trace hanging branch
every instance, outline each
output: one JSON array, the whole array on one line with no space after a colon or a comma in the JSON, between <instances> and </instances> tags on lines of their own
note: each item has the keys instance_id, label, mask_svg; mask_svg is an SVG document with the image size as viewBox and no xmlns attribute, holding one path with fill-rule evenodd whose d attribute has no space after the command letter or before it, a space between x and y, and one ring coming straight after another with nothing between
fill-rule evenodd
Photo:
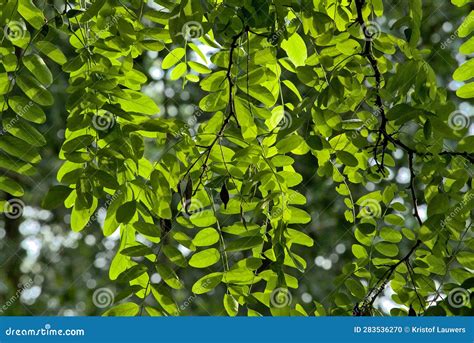
<instances>
[{"instance_id":1,"label":"hanging branch","mask_svg":"<svg viewBox=\"0 0 474 343\"><path fill-rule=\"evenodd\" d=\"M373 151L375 163L379 172L385 177L385 156L388 143L391 143L405 151L408 155L408 160L410 175L409 189L410 189L415 218L420 226L424 223L419 215L418 204L416 193L416 174L414 168L414 159L415 155L422 157L432 156L432 153L421 153L407 145L387 132L387 127L388 121L380 93L382 81L382 76L377 61L372 52L373 37L366 28L367 24L363 17L363 8L365 4L365 0L355 0L357 15L356 22L361 26L365 41L365 45L361 55L367 59L373 71L375 80L375 103L377 111L381 118L380 126L377 130L377 137ZM466 159L474 164L474 155L466 152L458 152L442 151L438 155L460 156ZM378 157L380 146L382 155L380 163Z\"/></svg>"},{"instance_id":2,"label":"hanging branch","mask_svg":"<svg viewBox=\"0 0 474 343\"><path fill-rule=\"evenodd\" d=\"M413 287L414 291L416 295L421 308L425 307L424 306L424 304L420 295L417 289L416 283L415 280L415 273L412 266L408 260L404 262L405 263L407 267L408 273L410 277ZM422 313L421 312L420 310L418 314Z\"/></svg>"},{"instance_id":3,"label":"hanging branch","mask_svg":"<svg viewBox=\"0 0 474 343\"><path fill-rule=\"evenodd\" d=\"M423 223L419 214L418 207L418 203L416 193L415 184L415 180L416 176L414 172L413 160L414 158L414 153L410 151L409 153L408 151L408 159L409 163L410 177L409 188L411 192L412 200L413 205L414 215L418 222L421 227Z\"/></svg>"},{"instance_id":4,"label":"hanging branch","mask_svg":"<svg viewBox=\"0 0 474 343\"><path fill-rule=\"evenodd\" d=\"M205 173L207 169L208 160L209 160L211 151L214 146L219 140L222 136L226 128L232 117L233 117L237 120L235 113L234 104L234 81L232 77L232 68L234 64L233 59L233 55L235 50L238 46L237 41L250 29L247 25L241 32L232 37L232 41L230 46L229 55L229 61L226 74L226 78L229 83L229 111L213 141L209 145L204 147L205 151L195 160L187 170L183 177L183 180L189 174L192 169L203 156L205 156L202 166L202 170L199 176L199 180L197 185L193 193L194 196L199 189L202 184L202 180Z\"/></svg>"},{"instance_id":5,"label":"hanging branch","mask_svg":"<svg viewBox=\"0 0 474 343\"><path fill-rule=\"evenodd\" d=\"M373 304L375 301L383 291L390 280L393 274L398 267L403 263L408 263L411 256L421 244L421 240L417 240L416 244L415 244L405 256L396 263L389 267L383 274L376 283L369 291L364 300L361 306L357 303L354 308L353 313L354 316L361 316L370 315Z\"/></svg>"}]
</instances>

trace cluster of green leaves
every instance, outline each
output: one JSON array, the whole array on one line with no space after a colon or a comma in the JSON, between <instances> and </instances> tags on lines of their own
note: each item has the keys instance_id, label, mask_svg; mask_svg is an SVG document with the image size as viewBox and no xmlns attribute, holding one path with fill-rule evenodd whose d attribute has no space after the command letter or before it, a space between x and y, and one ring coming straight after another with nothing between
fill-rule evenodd
<instances>
[{"instance_id":1,"label":"cluster of green leaves","mask_svg":"<svg viewBox=\"0 0 474 343\"><path fill-rule=\"evenodd\" d=\"M466 17L456 32L459 37L464 38L471 36L470 39L463 43L459 49L460 53L467 56L474 53L474 36L472 36L474 29L474 11L471 11ZM470 81L474 76L473 72L474 68L474 63L473 59L470 59L456 70L453 76L454 79L458 81ZM457 89L457 95L461 98L474 98L474 84L470 82ZM470 0L452 0L453 4L460 7L474 3Z\"/></svg>"},{"instance_id":2,"label":"cluster of green leaves","mask_svg":"<svg viewBox=\"0 0 474 343\"><path fill-rule=\"evenodd\" d=\"M372 20L384 14L382 0L317 0L288 3L284 1L155 1L159 7L148 7L143 0L124 2L97 0L89 4L70 2L58 10L53 5L40 10L31 0L9 1L2 13L3 23L13 19L25 27L21 39L4 39L2 63L5 70L1 79L3 121L15 112L15 102L26 105L28 98L44 107L53 103L47 88L54 80L41 55L61 66L57 73L68 74L67 129L59 158L65 160L57 175L60 185L52 187L43 204L47 209L63 204L71 210L71 229L79 232L90 225L99 206L108 209L102 228L106 237L119 230L120 245L110 267L110 277L124 290L114 300L132 299L105 312L109 315L178 315L181 309L174 297L188 289L197 295L223 289L222 308L228 315L273 315L372 314L374 302L390 281L394 301L418 312L453 313L460 311L439 295L461 285L469 289L473 265L470 215L474 206L470 166L473 160L472 137L466 137L467 129L455 130L447 124L455 106L447 100L447 91L437 86L435 73L426 60L427 50L419 48L422 0L408 1L407 14L392 25L393 33L373 32L368 26L379 26ZM290 295L307 268L307 261L296 253L300 246L312 248L314 242L304 231L311 218L306 205L303 178L296 168L297 157L313 154L318 175L333 181L336 192L344 198L346 220L352 224L356 242L352 248L354 260L344 267L331 298L333 305L327 311L318 303L307 309ZM141 90L148 80L138 60L149 51L158 52L168 78L185 86L196 83L203 93L196 118L198 125L190 130L186 124L160 113L157 104ZM42 145L41 135L26 121L44 122L44 112L35 104L30 115L23 115L0 140L0 147L7 157L22 159L25 166L39 162L37 153L26 158L24 145ZM67 60L53 42L58 35L66 35L75 58ZM202 271L201 277L188 286L181 277L190 267ZM404 168L409 174L409 185L393 183L393 174ZM145 141L162 152L157 160L147 155ZM20 197L11 180L2 183L3 190ZM426 219L422 219L418 206L426 203ZM355 188L375 190L356 197ZM157 271L162 281L153 283L150 276ZM402 305L393 314L406 314Z\"/></svg>"},{"instance_id":3,"label":"cluster of green leaves","mask_svg":"<svg viewBox=\"0 0 474 343\"><path fill-rule=\"evenodd\" d=\"M0 144L0 167L7 172L0 177L0 190L15 196L22 196L24 192L22 185L17 182L17 175L32 176L35 172L35 167L40 161L39 149L46 144L44 137L32 124L42 124L47 120L43 108L53 105L54 99L48 88L53 82L53 75L43 59L46 55L58 63L65 63L65 56L49 41L45 40L48 26L44 22L43 13L29 1L8 2L2 1L1 5L0 22L3 29L0 50L0 111L2 118L2 126ZM35 31L30 34L23 21L24 17ZM3 201L1 207L6 206Z\"/></svg>"}]
</instances>

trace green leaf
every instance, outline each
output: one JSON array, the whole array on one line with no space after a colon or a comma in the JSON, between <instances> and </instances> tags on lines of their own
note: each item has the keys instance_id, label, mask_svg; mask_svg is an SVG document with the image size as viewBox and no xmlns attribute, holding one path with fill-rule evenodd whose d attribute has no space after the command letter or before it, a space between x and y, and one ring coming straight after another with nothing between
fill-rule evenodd
<instances>
[{"instance_id":1,"label":"green leaf","mask_svg":"<svg viewBox=\"0 0 474 343\"><path fill-rule=\"evenodd\" d=\"M398 255L399 251L397 245L389 243L384 242L380 242L376 244L375 245L375 249L382 254L389 257L395 257Z\"/></svg>"},{"instance_id":2,"label":"green leaf","mask_svg":"<svg viewBox=\"0 0 474 343\"><path fill-rule=\"evenodd\" d=\"M400 242L402 238L402 234L394 229L387 227L385 227L381 229L380 236L385 240L391 243L396 243Z\"/></svg>"},{"instance_id":3,"label":"green leaf","mask_svg":"<svg viewBox=\"0 0 474 343\"><path fill-rule=\"evenodd\" d=\"M84 22L88 21L98 14L100 10L105 4L108 1L106 0L95 0L92 4L86 11L81 18L80 22Z\"/></svg>"},{"instance_id":4,"label":"green leaf","mask_svg":"<svg viewBox=\"0 0 474 343\"><path fill-rule=\"evenodd\" d=\"M185 52L184 48L177 48L169 52L163 60L162 65L161 67L164 69L168 69L175 65L177 63L184 57L185 53Z\"/></svg>"},{"instance_id":5,"label":"green leaf","mask_svg":"<svg viewBox=\"0 0 474 343\"><path fill-rule=\"evenodd\" d=\"M457 6L460 7L465 5L472 1L473 0L451 0L452 3Z\"/></svg>"},{"instance_id":6,"label":"green leaf","mask_svg":"<svg viewBox=\"0 0 474 343\"><path fill-rule=\"evenodd\" d=\"M474 53L474 37L471 37L468 41L464 42L459 49L459 51L461 54L468 55Z\"/></svg>"},{"instance_id":7,"label":"green leaf","mask_svg":"<svg viewBox=\"0 0 474 343\"><path fill-rule=\"evenodd\" d=\"M356 167L358 164L358 160L350 153L343 151L339 151L336 153L338 158L344 165L352 167Z\"/></svg>"},{"instance_id":8,"label":"green leaf","mask_svg":"<svg viewBox=\"0 0 474 343\"><path fill-rule=\"evenodd\" d=\"M279 153L284 154L289 152L295 149L300 146L303 142L303 140L301 136L297 135L291 135L284 138L277 142L276 147L277 148Z\"/></svg>"},{"instance_id":9,"label":"green leaf","mask_svg":"<svg viewBox=\"0 0 474 343\"><path fill-rule=\"evenodd\" d=\"M40 83L30 75L26 74L22 74L17 76L16 80L19 87L30 99L40 105L45 106L50 106L54 103L54 99L51 93Z\"/></svg>"},{"instance_id":10,"label":"green leaf","mask_svg":"<svg viewBox=\"0 0 474 343\"><path fill-rule=\"evenodd\" d=\"M34 103L22 97L15 96L10 97L8 102L10 107L12 108L14 112L22 118L37 124L43 124L46 120L46 116L43 110L39 106Z\"/></svg>"},{"instance_id":11,"label":"green leaf","mask_svg":"<svg viewBox=\"0 0 474 343\"><path fill-rule=\"evenodd\" d=\"M306 46L304 41L298 33L295 33L288 38L282 41L280 46L287 54L289 58L295 66L303 66L307 57L307 51Z\"/></svg>"},{"instance_id":12,"label":"green leaf","mask_svg":"<svg viewBox=\"0 0 474 343\"><path fill-rule=\"evenodd\" d=\"M187 71L187 67L186 63L182 62L181 62L171 71L170 78L172 80L176 80L182 77Z\"/></svg>"},{"instance_id":13,"label":"green leaf","mask_svg":"<svg viewBox=\"0 0 474 343\"><path fill-rule=\"evenodd\" d=\"M189 61L188 64L190 68L199 73L203 74L207 74L211 73L211 70L206 66L200 63L195 62L193 61Z\"/></svg>"},{"instance_id":14,"label":"green leaf","mask_svg":"<svg viewBox=\"0 0 474 343\"><path fill-rule=\"evenodd\" d=\"M336 48L343 54L348 56L360 53L361 49L360 43L355 40L351 39L347 39L347 40L339 42L336 44Z\"/></svg>"},{"instance_id":15,"label":"green leaf","mask_svg":"<svg viewBox=\"0 0 474 343\"><path fill-rule=\"evenodd\" d=\"M126 248L119 252L123 255L134 257L138 257L142 256L151 255L153 254L153 251L148 247L142 244L136 244L138 245L131 246Z\"/></svg>"},{"instance_id":16,"label":"green leaf","mask_svg":"<svg viewBox=\"0 0 474 343\"><path fill-rule=\"evenodd\" d=\"M12 135L24 141L32 146L36 147L40 147L46 145L46 140L38 130L23 120L18 118L9 118L8 119L6 115L3 124L4 129Z\"/></svg>"},{"instance_id":17,"label":"green leaf","mask_svg":"<svg viewBox=\"0 0 474 343\"><path fill-rule=\"evenodd\" d=\"M34 175L36 172L34 167L30 164L13 157L6 154L0 153L0 168L16 173L29 176Z\"/></svg>"},{"instance_id":18,"label":"green leaf","mask_svg":"<svg viewBox=\"0 0 474 343\"><path fill-rule=\"evenodd\" d=\"M113 176L106 172L102 170L96 170L94 176L99 180L100 184L106 188L112 189L116 189L120 187L117 181Z\"/></svg>"},{"instance_id":19,"label":"green leaf","mask_svg":"<svg viewBox=\"0 0 474 343\"><path fill-rule=\"evenodd\" d=\"M260 278L255 276L255 274L250 270L246 268L236 268L228 271L224 273L223 281L224 283L242 285L249 285L257 282L260 281Z\"/></svg>"},{"instance_id":20,"label":"green leaf","mask_svg":"<svg viewBox=\"0 0 474 343\"><path fill-rule=\"evenodd\" d=\"M234 98L235 109L235 113L242 132L242 137L249 142L255 139L257 134L257 129L254 121L250 111L249 103L242 99L238 97Z\"/></svg>"},{"instance_id":21,"label":"green leaf","mask_svg":"<svg viewBox=\"0 0 474 343\"><path fill-rule=\"evenodd\" d=\"M62 65L66 63L67 62L67 58L59 48L50 42L48 41L39 41L35 43L35 44L38 51L45 55L53 61L60 65Z\"/></svg>"},{"instance_id":22,"label":"green leaf","mask_svg":"<svg viewBox=\"0 0 474 343\"><path fill-rule=\"evenodd\" d=\"M462 64L459 68L456 69L453 75L454 80L459 81L463 81L468 80L474 77L474 59L471 59L466 62Z\"/></svg>"},{"instance_id":23,"label":"green leaf","mask_svg":"<svg viewBox=\"0 0 474 343\"><path fill-rule=\"evenodd\" d=\"M49 210L59 207L66 199L70 194L72 192L72 188L65 186L60 185L56 185L51 187L48 192L44 198L42 202L42 207Z\"/></svg>"},{"instance_id":24,"label":"green leaf","mask_svg":"<svg viewBox=\"0 0 474 343\"><path fill-rule=\"evenodd\" d=\"M177 275L171 268L166 265L162 264L156 264L156 269L159 274L165 283L170 287L174 289L182 289L183 285Z\"/></svg>"},{"instance_id":25,"label":"green leaf","mask_svg":"<svg viewBox=\"0 0 474 343\"><path fill-rule=\"evenodd\" d=\"M188 263L183 255L178 248L175 247L170 245L167 245L162 248L165 255L170 261L179 266L184 268L187 267Z\"/></svg>"},{"instance_id":26,"label":"green leaf","mask_svg":"<svg viewBox=\"0 0 474 343\"><path fill-rule=\"evenodd\" d=\"M457 96L461 98L466 99L474 98L474 82L470 83L469 83L459 88L456 92Z\"/></svg>"},{"instance_id":27,"label":"green leaf","mask_svg":"<svg viewBox=\"0 0 474 343\"><path fill-rule=\"evenodd\" d=\"M42 11L35 6L31 0L18 0L18 11L24 19L36 29L40 29L45 23L45 19Z\"/></svg>"},{"instance_id":28,"label":"green leaf","mask_svg":"<svg viewBox=\"0 0 474 343\"><path fill-rule=\"evenodd\" d=\"M238 312L239 305L236 299L230 294L225 293L223 299L224 307L228 315L232 317L236 316Z\"/></svg>"},{"instance_id":29,"label":"green leaf","mask_svg":"<svg viewBox=\"0 0 474 343\"><path fill-rule=\"evenodd\" d=\"M32 148L31 146L24 141L10 135L4 134L0 140L0 149L11 155L16 157L26 162L35 163L40 162L41 158L36 149Z\"/></svg>"},{"instance_id":30,"label":"green leaf","mask_svg":"<svg viewBox=\"0 0 474 343\"><path fill-rule=\"evenodd\" d=\"M93 197L93 201L92 204L90 208L86 208L80 209L76 206L73 207L71 215L71 227L73 231L78 232L84 229L84 228L89 221L95 210L97 206L97 199Z\"/></svg>"},{"instance_id":31,"label":"green leaf","mask_svg":"<svg viewBox=\"0 0 474 343\"><path fill-rule=\"evenodd\" d=\"M10 78L9 78L7 73L0 73L0 95L6 94L10 91L12 83L11 84Z\"/></svg>"},{"instance_id":32,"label":"green leaf","mask_svg":"<svg viewBox=\"0 0 474 343\"><path fill-rule=\"evenodd\" d=\"M154 297L161 307L170 315L177 315L179 314L179 310L176 304L173 300L171 292L167 289L161 285L152 285L151 289Z\"/></svg>"},{"instance_id":33,"label":"green leaf","mask_svg":"<svg viewBox=\"0 0 474 343\"><path fill-rule=\"evenodd\" d=\"M193 214L188 218L191 222L191 223L198 227L207 227L216 223L217 220L212 210L204 210Z\"/></svg>"},{"instance_id":34,"label":"green leaf","mask_svg":"<svg viewBox=\"0 0 474 343\"><path fill-rule=\"evenodd\" d=\"M223 275L221 272L216 272L204 276L197 280L192 287L192 292L196 294L203 294L208 292L212 290L221 282Z\"/></svg>"},{"instance_id":35,"label":"green leaf","mask_svg":"<svg viewBox=\"0 0 474 343\"><path fill-rule=\"evenodd\" d=\"M463 22L459 28L457 32L459 36L459 37L463 38L468 36L470 33L474 31L474 10L471 10L471 11L465 18Z\"/></svg>"},{"instance_id":36,"label":"green leaf","mask_svg":"<svg viewBox=\"0 0 474 343\"><path fill-rule=\"evenodd\" d=\"M138 278L142 275L147 272L147 267L143 265L138 264L131 267L120 273L116 280L119 282L126 283Z\"/></svg>"},{"instance_id":37,"label":"green leaf","mask_svg":"<svg viewBox=\"0 0 474 343\"><path fill-rule=\"evenodd\" d=\"M135 215L137 204L135 200L132 200L121 205L117 210L116 215L116 219L118 223L129 223Z\"/></svg>"},{"instance_id":38,"label":"green leaf","mask_svg":"<svg viewBox=\"0 0 474 343\"><path fill-rule=\"evenodd\" d=\"M103 316L136 316L139 312L140 309L138 305L134 303L130 302L128 302L117 305L103 313L102 317Z\"/></svg>"},{"instance_id":39,"label":"green leaf","mask_svg":"<svg viewBox=\"0 0 474 343\"><path fill-rule=\"evenodd\" d=\"M10 194L13 196L19 197L24 195L24 191L22 186L18 183L10 178L5 176L0 176L0 190Z\"/></svg>"},{"instance_id":40,"label":"green leaf","mask_svg":"<svg viewBox=\"0 0 474 343\"><path fill-rule=\"evenodd\" d=\"M442 258L432 255L430 255L426 257L426 261L429 266L429 271L432 273L439 275L445 275L446 273L446 265L443 260Z\"/></svg>"},{"instance_id":41,"label":"green leaf","mask_svg":"<svg viewBox=\"0 0 474 343\"><path fill-rule=\"evenodd\" d=\"M366 250L362 245L354 244L352 246L352 252L355 257L359 259L363 259L368 258L368 254Z\"/></svg>"},{"instance_id":42,"label":"green leaf","mask_svg":"<svg viewBox=\"0 0 474 343\"><path fill-rule=\"evenodd\" d=\"M133 227L140 233L147 236L154 237L161 237L161 229L155 224L148 223L144 222L135 222L134 224L133 222Z\"/></svg>"},{"instance_id":43,"label":"green leaf","mask_svg":"<svg viewBox=\"0 0 474 343\"><path fill-rule=\"evenodd\" d=\"M311 220L311 216L305 211L301 209L291 206L287 206L290 211L290 216L289 223L292 224L306 224L310 222Z\"/></svg>"},{"instance_id":44,"label":"green leaf","mask_svg":"<svg viewBox=\"0 0 474 343\"><path fill-rule=\"evenodd\" d=\"M66 152L72 152L78 150L83 149L91 145L95 138L91 135L81 135L83 136L76 137L72 139L65 141L62 147L62 150Z\"/></svg>"},{"instance_id":45,"label":"green leaf","mask_svg":"<svg viewBox=\"0 0 474 343\"><path fill-rule=\"evenodd\" d=\"M218 262L220 258L220 254L218 250L214 248L209 248L211 249L204 250L199 252L192 255L189 261L189 265L196 268L205 268L210 266L213 265Z\"/></svg>"},{"instance_id":46,"label":"green leaf","mask_svg":"<svg viewBox=\"0 0 474 343\"><path fill-rule=\"evenodd\" d=\"M240 238L229 242L226 246L226 251L230 252L235 251L241 251L251 249L258 246L263 243L263 238L259 235L254 235L256 236L246 237Z\"/></svg>"},{"instance_id":47,"label":"green leaf","mask_svg":"<svg viewBox=\"0 0 474 343\"><path fill-rule=\"evenodd\" d=\"M117 191L113 196L111 201L107 209L107 212L103 228L104 234L106 236L108 236L115 232L115 230L119 227L119 223L116 219L116 214L118 209L124 201L125 197L123 191Z\"/></svg>"},{"instance_id":48,"label":"green leaf","mask_svg":"<svg viewBox=\"0 0 474 343\"><path fill-rule=\"evenodd\" d=\"M295 229L288 228L286 233L288 237L288 239L287 243L297 244L302 245L309 247L313 247L314 243L313 239L306 234L298 230L293 230Z\"/></svg>"},{"instance_id":49,"label":"green leaf","mask_svg":"<svg viewBox=\"0 0 474 343\"><path fill-rule=\"evenodd\" d=\"M357 280L351 278L346 280L345 284L347 288L348 288L352 295L358 299L360 299L364 298L366 292L364 286Z\"/></svg>"},{"instance_id":50,"label":"green leaf","mask_svg":"<svg viewBox=\"0 0 474 343\"><path fill-rule=\"evenodd\" d=\"M159 112L159 108L153 100L144 94L131 90L125 90L115 93L116 99L122 109L126 112L133 112L143 114L155 115Z\"/></svg>"},{"instance_id":51,"label":"green leaf","mask_svg":"<svg viewBox=\"0 0 474 343\"><path fill-rule=\"evenodd\" d=\"M53 81L53 77L51 72L42 58L36 54L32 54L23 57L22 61L25 66L35 77L39 82L45 86L50 86Z\"/></svg>"},{"instance_id":52,"label":"green leaf","mask_svg":"<svg viewBox=\"0 0 474 343\"><path fill-rule=\"evenodd\" d=\"M196 246L210 246L218 242L219 240L219 233L213 228L207 228L200 230L194 238L192 243Z\"/></svg>"},{"instance_id":53,"label":"green leaf","mask_svg":"<svg viewBox=\"0 0 474 343\"><path fill-rule=\"evenodd\" d=\"M462 251L457 254L456 258L461 265L469 269L473 270L474 268L474 257L472 253L466 251Z\"/></svg>"}]
</instances>

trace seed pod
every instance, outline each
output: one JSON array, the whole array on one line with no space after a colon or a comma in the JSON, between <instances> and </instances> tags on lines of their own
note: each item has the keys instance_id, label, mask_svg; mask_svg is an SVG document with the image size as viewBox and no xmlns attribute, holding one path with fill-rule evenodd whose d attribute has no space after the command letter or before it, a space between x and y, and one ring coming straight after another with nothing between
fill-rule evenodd
<instances>
[{"instance_id":1,"label":"seed pod","mask_svg":"<svg viewBox=\"0 0 474 343\"><path fill-rule=\"evenodd\" d=\"M226 187L226 183L224 182L220 192L220 198L224 205L224 208L226 208L227 204L229 201L229 193Z\"/></svg>"}]
</instances>

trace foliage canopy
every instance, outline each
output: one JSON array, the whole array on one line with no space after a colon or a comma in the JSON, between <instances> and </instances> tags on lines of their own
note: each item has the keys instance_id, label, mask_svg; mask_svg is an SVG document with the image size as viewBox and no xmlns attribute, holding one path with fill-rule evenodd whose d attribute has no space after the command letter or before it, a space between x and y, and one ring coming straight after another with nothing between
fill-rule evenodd
<instances>
[{"instance_id":1,"label":"foliage canopy","mask_svg":"<svg viewBox=\"0 0 474 343\"><path fill-rule=\"evenodd\" d=\"M5 28L0 49L0 103L3 129L0 138L0 168L6 172L0 179L0 190L19 198L25 193L17 175L32 176L46 140L36 126L46 121L45 110L55 102L50 90L59 75L67 77L67 99L64 107L67 129L59 157L64 161L57 174L59 184L52 187L42 203L48 210L63 205L71 211L71 230L84 231L100 206L108 210L102 228L104 235L120 234L120 246L110 266L109 278L116 281L122 291L105 315L179 315L181 310L173 296L185 288L198 295L224 288L221 310L229 315L375 315L374 302L390 283L397 306L391 315L406 315L408 307L417 314L467 314L471 303L455 307L445 295L458 288L471 289L474 265L472 232L474 139L469 134L469 118L458 111L438 81L420 41L422 0L407 0L405 16L391 19L381 0L223 1L197 0L175 1L159 0L148 6L143 0L119 1L103 0L39 4L30 0L0 1L2 24ZM305 181L298 169L298 159L311 154L314 171L333 185L347 207L344 214L354 236L353 260L344 267L330 296L332 307L326 308L317 302L305 307L290 296L308 266L299 253L302 249L316 249L314 240L303 230L312 221L304 191ZM157 51L169 79L201 95L188 123L161 112L146 87L149 81L139 61L148 53ZM469 60L453 72L455 80L466 83L456 92L461 99L474 98L474 59ZM474 29L474 12L470 13L457 32L460 37L469 37ZM187 285L181 277L188 269L199 269L202 276ZM474 36L460 47L461 54L474 54ZM394 181L393 173L405 169L409 185ZM384 31L376 19L385 15L393 21L388 32ZM467 6L471 0L452 0L456 6ZM151 282L150 274L158 272L162 282ZM54 44L67 36L68 47Z\"/></svg>"}]
</instances>

